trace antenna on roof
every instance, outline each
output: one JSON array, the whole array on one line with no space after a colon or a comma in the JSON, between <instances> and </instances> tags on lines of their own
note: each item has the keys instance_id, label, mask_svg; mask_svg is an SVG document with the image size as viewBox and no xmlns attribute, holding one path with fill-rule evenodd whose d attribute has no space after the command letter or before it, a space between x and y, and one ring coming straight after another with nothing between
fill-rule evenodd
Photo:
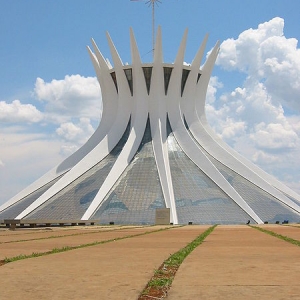
<instances>
[{"instance_id":1,"label":"antenna on roof","mask_svg":"<svg viewBox=\"0 0 300 300\"><path fill-rule=\"evenodd\" d=\"M153 56L154 54L155 38L155 3L158 7L158 3L162 3L161 0L147 0L145 4L148 4L148 7L152 6L152 46ZM142 0L130 0L133 1L144 1Z\"/></svg>"}]
</instances>

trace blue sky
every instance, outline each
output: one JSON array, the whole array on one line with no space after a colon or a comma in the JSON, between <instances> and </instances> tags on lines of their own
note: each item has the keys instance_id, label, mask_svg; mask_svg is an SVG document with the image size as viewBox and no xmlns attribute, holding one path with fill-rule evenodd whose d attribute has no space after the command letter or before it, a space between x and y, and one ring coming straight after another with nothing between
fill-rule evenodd
<instances>
[{"instance_id":1,"label":"blue sky","mask_svg":"<svg viewBox=\"0 0 300 300\"><path fill-rule=\"evenodd\" d=\"M109 32L124 62L131 62L129 44L129 27L133 27L143 62L148 62L152 60L151 9L142 1L116 0L76 0L50 1L44 0L8 1L0 0L0 205L65 158L83 143L97 127L101 113L101 94L86 48L90 44L90 38L94 38L104 56L110 58L105 32ZM173 62L185 27L189 32L185 61L191 62L205 34L209 33L208 52L219 39L221 43L220 53L207 96L207 117L218 134L235 149L300 193L300 78L300 52L298 42L300 38L300 0L283 1L273 0L250 1L246 0L163 0L156 8L156 25L162 25L164 57L166 62Z\"/></svg>"}]
</instances>

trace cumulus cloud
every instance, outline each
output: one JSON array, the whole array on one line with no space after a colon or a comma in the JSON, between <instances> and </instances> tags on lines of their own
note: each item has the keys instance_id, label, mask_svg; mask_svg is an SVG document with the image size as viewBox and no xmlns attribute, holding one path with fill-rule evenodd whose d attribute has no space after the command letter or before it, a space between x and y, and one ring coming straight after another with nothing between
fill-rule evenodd
<instances>
[{"instance_id":1,"label":"cumulus cloud","mask_svg":"<svg viewBox=\"0 0 300 300\"><path fill-rule=\"evenodd\" d=\"M218 77L214 76L213 75L210 79L208 88L206 98L206 103L211 104L215 103L217 90L223 87L223 84L219 81Z\"/></svg>"},{"instance_id":2,"label":"cumulus cloud","mask_svg":"<svg viewBox=\"0 0 300 300\"><path fill-rule=\"evenodd\" d=\"M237 69L235 70L243 71L249 73L255 72L263 64L262 57L262 45L267 41L275 37L283 37L284 40L283 34L284 20L277 17L269 21L259 25L257 29L249 29L241 33L236 40L232 38L226 40L222 43L220 51L217 62L217 64L222 65L225 69L230 70ZM277 43L273 43L276 47L272 50L276 50L277 46ZM275 53L270 49L273 54Z\"/></svg>"},{"instance_id":3,"label":"cumulus cloud","mask_svg":"<svg viewBox=\"0 0 300 300\"><path fill-rule=\"evenodd\" d=\"M237 39L230 38L226 40L221 44L219 56L217 60L217 64L226 70L236 70L244 73L248 76L248 80L264 82L264 86L268 94L271 96L274 103L276 101L285 105L290 108L300 111L300 49L297 48L298 41L294 38L286 38L283 31L284 27L284 19L277 17L269 21L259 25L257 29L249 29L241 33Z\"/></svg>"},{"instance_id":4,"label":"cumulus cloud","mask_svg":"<svg viewBox=\"0 0 300 300\"><path fill-rule=\"evenodd\" d=\"M56 129L56 134L64 140L64 142L72 143L73 146L77 146L77 147L83 144L87 139L87 138L91 136L94 131L94 127L90 124L90 120L87 118L80 118L79 123L75 124L72 122L68 122L61 124L59 128Z\"/></svg>"},{"instance_id":5,"label":"cumulus cloud","mask_svg":"<svg viewBox=\"0 0 300 300\"><path fill-rule=\"evenodd\" d=\"M279 123L275 124L269 123L271 124L267 124L263 123L258 124L255 129L255 133L251 134L250 133L250 137L254 142L257 148L268 150L273 152L278 149L283 150L294 149L299 143L299 139L297 135L289 125L285 126Z\"/></svg>"},{"instance_id":6,"label":"cumulus cloud","mask_svg":"<svg viewBox=\"0 0 300 300\"><path fill-rule=\"evenodd\" d=\"M68 76L61 80L54 79L50 82L45 82L42 78L37 78L34 89L34 93L37 98L38 99L46 104L45 110L53 115L62 117L66 116L87 117L94 119L99 119L101 114L101 107L102 109L100 88L97 79L93 77L85 77L78 75L74 75Z\"/></svg>"},{"instance_id":7,"label":"cumulus cloud","mask_svg":"<svg viewBox=\"0 0 300 300\"><path fill-rule=\"evenodd\" d=\"M300 177L296 166L300 164L299 154L300 150L300 51L297 47L297 40L293 38L285 38L284 33L284 20L278 17L259 25L256 29L251 28L241 33L236 39L232 38L226 40L221 44L217 64L221 68L226 71L221 74L238 74L238 80L243 76L243 82L239 81L233 90L223 90L222 78L216 78L210 81L210 86L207 96L206 114L209 122L219 135L238 151L281 179L288 180L288 174ZM285 113L288 108L289 114Z\"/></svg>"},{"instance_id":8,"label":"cumulus cloud","mask_svg":"<svg viewBox=\"0 0 300 300\"><path fill-rule=\"evenodd\" d=\"M32 104L22 104L20 100L15 100L11 103L3 101L0 102L1 137L0 142L0 172L4 174L5 180L0 181L0 189L2 193L0 199L6 200L22 188L30 183L75 151L89 138L94 131L92 124L96 124L99 120L101 115L102 103L99 85L96 78L73 75L60 80L54 80L47 82L37 77L33 95L39 100L38 108ZM13 179L18 173L18 184ZM39 126L31 126L39 122ZM22 177L22 173L27 175Z\"/></svg>"},{"instance_id":9,"label":"cumulus cloud","mask_svg":"<svg viewBox=\"0 0 300 300\"><path fill-rule=\"evenodd\" d=\"M23 122L30 123L35 123L39 122L43 120L43 113L39 111L36 107L30 104L22 104L19 100L15 100L11 103L7 103L4 101L0 101L0 120L1 122L10 123L19 123Z\"/></svg>"},{"instance_id":10,"label":"cumulus cloud","mask_svg":"<svg viewBox=\"0 0 300 300\"><path fill-rule=\"evenodd\" d=\"M300 56L297 39L286 38L284 34L284 19L275 18L243 32L236 38L227 39L221 44L217 64L224 71L221 76L231 76L238 73L239 81L234 85L231 80L231 90L226 90L221 77L212 76L208 89L206 103L206 114L209 122L219 135L238 151L271 173L300 190L300 176L299 172L300 158ZM0 101L0 121L13 124L18 123L19 127L14 127L14 132L5 131L5 144L1 145L0 170L6 173L7 182L1 184L10 187L11 196L19 189L11 179L18 173L26 173L22 185L25 186L45 172L81 146L94 131L92 124L100 119L102 109L100 88L96 78L68 74L64 79L57 79L47 82L41 78L37 78L33 94L40 102L38 110L33 104L22 104L18 99L10 103ZM52 133L31 134L24 132L21 122L30 124L40 122L44 125L52 124ZM292 115L286 115L286 108L290 109Z\"/></svg>"},{"instance_id":11,"label":"cumulus cloud","mask_svg":"<svg viewBox=\"0 0 300 300\"><path fill-rule=\"evenodd\" d=\"M66 76L61 80L54 79L50 82L45 82L42 78L37 78L34 91L36 97L45 104L45 112L49 120L60 125L54 130L61 142L61 148L60 153L64 156L69 155L79 148L92 134L95 130L91 124L100 119L102 108L102 104L101 93L98 81L95 77L85 77L78 75Z\"/></svg>"}]
</instances>

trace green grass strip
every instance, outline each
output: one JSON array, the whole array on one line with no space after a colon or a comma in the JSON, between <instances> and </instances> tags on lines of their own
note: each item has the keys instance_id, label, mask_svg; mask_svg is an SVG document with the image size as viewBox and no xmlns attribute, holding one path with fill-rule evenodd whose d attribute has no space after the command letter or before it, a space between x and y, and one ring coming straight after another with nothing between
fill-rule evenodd
<instances>
[{"instance_id":1,"label":"green grass strip","mask_svg":"<svg viewBox=\"0 0 300 300\"><path fill-rule=\"evenodd\" d=\"M102 241L96 241L91 243L83 244L76 246L65 246L61 248L55 248L51 250L46 252L42 252L34 253L28 255L24 255L22 254L14 257L10 257L10 258L6 257L2 262L4 262L1 264L4 264L20 260L37 257L53 254L64 252L77 249L99 245L107 243L121 240L129 238L136 237L153 233L161 232L162 231L175 228L181 227L183 226L170 226L172 227L161 228L156 230L130 235L125 236Z\"/></svg>"},{"instance_id":2,"label":"green grass strip","mask_svg":"<svg viewBox=\"0 0 300 300\"><path fill-rule=\"evenodd\" d=\"M298 246L300 246L300 241L298 240L296 240L287 236L282 235L272 231L256 226L249 225L250 227L258 230L265 233L278 238L295 245Z\"/></svg>"},{"instance_id":3,"label":"green grass strip","mask_svg":"<svg viewBox=\"0 0 300 300\"><path fill-rule=\"evenodd\" d=\"M165 265L170 266L180 266L180 265L183 261L195 248L201 244L210 233L214 230L217 225L214 225L209 228L204 232L201 234L194 240L185 247L180 250L172 255L165 261Z\"/></svg>"},{"instance_id":4,"label":"green grass strip","mask_svg":"<svg viewBox=\"0 0 300 300\"><path fill-rule=\"evenodd\" d=\"M210 233L214 230L217 225L215 225L210 227L204 232L186 246L173 254L166 260L162 264L158 270L155 270L154 274L140 295L138 300L144 300L152 298L157 299L161 299L165 298L170 287L172 283L176 273L179 267L186 257L197 247L201 244Z\"/></svg>"}]
</instances>

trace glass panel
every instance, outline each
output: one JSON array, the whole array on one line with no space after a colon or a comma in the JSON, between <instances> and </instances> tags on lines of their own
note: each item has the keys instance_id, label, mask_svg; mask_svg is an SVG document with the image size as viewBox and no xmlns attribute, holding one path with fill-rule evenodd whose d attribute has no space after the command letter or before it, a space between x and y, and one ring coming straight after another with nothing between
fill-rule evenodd
<instances>
[{"instance_id":1,"label":"glass panel","mask_svg":"<svg viewBox=\"0 0 300 300\"><path fill-rule=\"evenodd\" d=\"M287 197L296 204L299 205L300 205L300 202L298 201L294 198L284 193L285 196Z\"/></svg>"},{"instance_id":2,"label":"glass panel","mask_svg":"<svg viewBox=\"0 0 300 300\"><path fill-rule=\"evenodd\" d=\"M178 218L179 223L184 224L191 222L198 224L238 224L242 223L244 224L249 220L253 223L255 222L207 176L190 160L180 147L171 131L170 125L168 123L168 138L167 140L170 164L172 178Z\"/></svg>"},{"instance_id":3,"label":"glass panel","mask_svg":"<svg viewBox=\"0 0 300 300\"><path fill-rule=\"evenodd\" d=\"M148 120L144 136L137 152L130 164L113 187L110 193L107 195L102 204L94 214L93 219L99 219L101 223L115 222L115 224L154 224L155 220L155 212L156 208L165 208L165 204L163 196L153 150L149 119Z\"/></svg>"},{"instance_id":4,"label":"glass panel","mask_svg":"<svg viewBox=\"0 0 300 300\"><path fill-rule=\"evenodd\" d=\"M197 84L199 80L201 76L201 75L202 74L198 73L197 82Z\"/></svg>"},{"instance_id":5,"label":"glass panel","mask_svg":"<svg viewBox=\"0 0 300 300\"><path fill-rule=\"evenodd\" d=\"M190 72L190 70L183 69L182 72L181 88L181 97L183 94L184 88L189 74Z\"/></svg>"},{"instance_id":6,"label":"glass panel","mask_svg":"<svg viewBox=\"0 0 300 300\"><path fill-rule=\"evenodd\" d=\"M169 67L163 67L164 71L164 81L165 91L165 95L167 95L168 87L171 75L173 69Z\"/></svg>"},{"instance_id":7,"label":"glass panel","mask_svg":"<svg viewBox=\"0 0 300 300\"><path fill-rule=\"evenodd\" d=\"M44 193L55 183L64 175L61 175L45 185L39 189L30 194L11 206L4 210L0 213L0 220L9 219L13 219L15 218L30 205Z\"/></svg>"},{"instance_id":8,"label":"glass panel","mask_svg":"<svg viewBox=\"0 0 300 300\"><path fill-rule=\"evenodd\" d=\"M118 88L116 76L115 72L111 72L113 73L110 73L116 88L116 89L118 93Z\"/></svg>"},{"instance_id":9,"label":"glass panel","mask_svg":"<svg viewBox=\"0 0 300 300\"><path fill-rule=\"evenodd\" d=\"M152 67L143 67L143 70L146 83L147 91L148 95L149 95L151 83Z\"/></svg>"},{"instance_id":10,"label":"glass panel","mask_svg":"<svg viewBox=\"0 0 300 300\"><path fill-rule=\"evenodd\" d=\"M274 223L277 221L281 222L285 220L289 220L291 222L300 222L300 214L299 214L291 209L276 198L271 195L255 185L243 177L221 163L208 154L206 155L218 169L226 179L242 197L247 203L263 221L266 221Z\"/></svg>"},{"instance_id":11,"label":"glass panel","mask_svg":"<svg viewBox=\"0 0 300 300\"><path fill-rule=\"evenodd\" d=\"M66 220L75 219L80 219L85 212L96 195L117 158L127 140L130 129L130 121L126 130L119 142L109 155L93 167L47 201L27 216L26 219L54 219L58 220L62 219Z\"/></svg>"},{"instance_id":12,"label":"glass panel","mask_svg":"<svg viewBox=\"0 0 300 300\"><path fill-rule=\"evenodd\" d=\"M133 81L132 74L132 70L131 68L129 69L124 69L124 70L128 83L131 93L132 97L133 95Z\"/></svg>"}]
</instances>

